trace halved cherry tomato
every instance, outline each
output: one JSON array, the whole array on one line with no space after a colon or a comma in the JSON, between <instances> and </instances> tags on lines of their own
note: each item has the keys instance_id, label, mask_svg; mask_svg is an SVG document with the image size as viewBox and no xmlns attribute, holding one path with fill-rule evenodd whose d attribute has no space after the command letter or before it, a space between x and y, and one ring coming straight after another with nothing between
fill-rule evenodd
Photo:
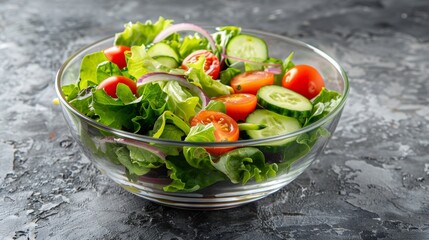
<instances>
[{"instance_id":1,"label":"halved cherry tomato","mask_svg":"<svg viewBox=\"0 0 429 240\"><path fill-rule=\"evenodd\" d=\"M221 112L207 110L203 110L196 114L191 121L191 126L197 125L198 123L206 125L212 122L215 128L214 136L216 141L221 142L228 142L237 141L239 137L239 129L237 124L234 119L225 114ZM231 147L225 147L223 148L206 148L207 151L212 154L222 154L235 148Z\"/></svg>"},{"instance_id":2,"label":"halved cherry tomato","mask_svg":"<svg viewBox=\"0 0 429 240\"><path fill-rule=\"evenodd\" d=\"M215 100L220 101L225 103L226 110L226 114L231 117L235 120L237 121L242 120L244 121L249 114L255 110L257 103L257 98L254 94L236 93L238 94L234 94L222 96L214 98L212 99Z\"/></svg>"},{"instance_id":3,"label":"halved cherry tomato","mask_svg":"<svg viewBox=\"0 0 429 240\"><path fill-rule=\"evenodd\" d=\"M205 57L205 64L204 69L206 74L211 76L213 79L217 79L219 76L220 68L220 64L219 60L214 54L209 51L205 50L197 50L192 53L185 58L182 63L182 69L187 70L188 70L188 64L197 62L200 56L204 55Z\"/></svg>"},{"instance_id":4,"label":"halved cherry tomato","mask_svg":"<svg viewBox=\"0 0 429 240\"><path fill-rule=\"evenodd\" d=\"M282 86L289 89L294 91L304 96L309 99L311 99L318 95L324 86L324 80L318 70L311 66L307 65L297 65L291 69L287 72L285 74L282 80Z\"/></svg>"},{"instance_id":5,"label":"halved cherry tomato","mask_svg":"<svg viewBox=\"0 0 429 240\"><path fill-rule=\"evenodd\" d=\"M107 59L111 62L115 64L121 69L125 68L127 65L126 61L125 54L126 51L130 51L130 48L127 46L113 46L104 50L104 53Z\"/></svg>"},{"instance_id":6,"label":"halved cherry tomato","mask_svg":"<svg viewBox=\"0 0 429 240\"><path fill-rule=\"evenodd\" d=\"M127 85L129 87L133 94L136 94L137 91L137 87L136 82L126 77L122 76L112 76L102 81L97 87L97 89L104 89L105 92L110 96L114 98L117 98L116 92L117 86L120 83Z\"/></svg>"},{"instance_id":7,"label":"halved cherry tomato","mask_svg":"<svg viewBox=\"0 0 429 240\"><path fill-rule=\"evenodd\" d=\"M256 95L257 92L262 86L271 85L274 83L274 74L269 72L263 71L249 71L237 75L231 79L230 85L234 89L235 93L248 93Z\"/></svg>"}]
</instances>

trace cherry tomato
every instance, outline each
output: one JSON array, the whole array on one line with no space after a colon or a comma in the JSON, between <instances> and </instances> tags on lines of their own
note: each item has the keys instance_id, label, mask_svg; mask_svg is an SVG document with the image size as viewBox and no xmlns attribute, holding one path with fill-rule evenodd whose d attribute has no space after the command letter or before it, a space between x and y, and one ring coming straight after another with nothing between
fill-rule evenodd
<instances>
[{"instance_id":1,"label":"cherry tomato","mask_svg":"<svg viewBox=\"0 0 429 240\"><path fill-rule=\"evenodd\" d=\"M219 60L214 54L209 51L205 50L197 50L192 53L185 58L182 63L182 68L186 70L188 70L188 64L197 62L200 56L204 55L205 57L205 64L204 69L206 74L211 76L213 79L217 79L219 76L220 68L220 64Z\"/></svg>"},{"instance_id":2,"label":"cherry tomato","mask_svg":"<svg viewBox=\"0 0 429 240\"><path fill-rule=\"evenodd\" d=\"M324 80L320 73L314 67L307 65L297 65L283 75L282 86L289 89L294 91L304 96L309 99L311 99L318 95L324 86Z\"/></svg>"},{"instance_id":3,"label":"cherry tomato","mask_svg":"<svg viewBox=\"0 0 429 240\"><path fill-rule=\"evenodd\" d=\"M127 85L129 87L133 94L136 94L137 91L137 87L136 82L126 77L122 76L112 76L102 81L97 87L97 89L104 89L105 92L110 96L114 98L117 98L116 92L117 86L120 83Z\"/></svg>"},{"instance_id":4,"label":"cherry tomato","mask_svg":"<svg viewBox=\"0 0 429 240\"><path fill-rule=\"evenodd\" d=\"M126 61L125 54L126 51L130 51L130 48L126 46L112 46L112 47L105 49L104 52L105 55L109 61L115 64L121 69L125 68L127 65Z\"/></svg>"},{"instance_id":5,"label":"cherry tomato","mask_svg":"<svg viewBox=\"0 0 429 240\"><path fill-rule=\"evenodd\" d=\"M203 110L198 113L191 121L191 126L197 125L198 123L206 125L212 122L215 128L214 136L216 141L221 142L228 142L237 141L239 137L239 129L237 124L234 119L225 114L221 112L207 110ZM233 149L233 147L227 147L223 148L206 148L207 151L212 154L220 154L224 153Z\"/></svg>"},{"instance_id":6,"label":"cherry tomato","mask_svg":"<svg viewBox=\"0 0 429 240\"><path fill-rule=\"evenodd\" d=\"M263 71L249 71L237 75L231 79L230 85L234 89L235 93L247 93L256 95L257 92L262 86L271 85L274 83L274 74L269 72Z\"/></svg>"},{"instance_id":7,"label":"cherry tomato","mask_svg":"<svg viewBox=\"0 0 429 240\"><path fill-rule=\"evenodd\" d=\"M238 94L234 94L222 96L214 98L212 99L215 100L220 101L225 103L226 109L226 114L231 117L235 120L238 121L242 120L244 121L249 114L255 110L257 103L257 98L254 94L236 93Z\"/></svg>"}]
</instances>

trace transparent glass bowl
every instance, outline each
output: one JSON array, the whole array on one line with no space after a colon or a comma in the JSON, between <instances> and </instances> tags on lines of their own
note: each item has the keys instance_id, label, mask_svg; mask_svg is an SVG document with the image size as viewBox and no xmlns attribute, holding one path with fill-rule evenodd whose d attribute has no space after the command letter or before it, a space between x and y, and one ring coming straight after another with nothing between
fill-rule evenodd
<instances>
[{"instance_id":1,"label":"transparent glass bowl","mask_svg":"<svg viewBox=\"0 0 429 240\"><path fill-rule=\"evenodd\" d=\"M79 144L84 153L97 167L101 172L109 177L121 187L136 195L157 203L173 207L192 209L218 209L234 207L263 198L277 191L298 177L320 154L332 135L337 125L348 94L349 86L347 75L338 63L328 55L316 48L305 43L275 34L252 30L242 31L263 38L269 47L270 56L284 59L293 51L295 64L305 63L313 66L319 70L325 79L325 84L328 89L335 90L342 94L342 99L339 105L329 115L313 124L292 133L259 140L242 140L237 142L217 143L202 143L182 142L157 139L111 128L101 124L81 114L66 101L61 90L61 86L76 82L79 76L79 70L82 59L86 54L101 50L113 45L113 37L98 41L80 50L67 59L58 72L56 78L56 91L60 100L64 116L74 138ZM245 184L234 184L228 181L217 183L211 186L195 192L163 192L163 186L168 183L168 178L164 176L157 176L143 177L131 182L127 177L124 166L113 163L105 152L108 151L102 140L107 135L119 140L116 145L125 144L131 141L136 141L148 144L156 144L174 148L181 148L189 146L222 147L228 146L241 147L250 146L260 148L266 157L266 161L287 164L286 170L279 172L277 176L262 182L249 181ZM322 129L327 130L325 135L320 137L313 143L308 151L300 151L298 147L290 144L277 149L275 154L265 146L288 138L314 134Z\"/></svg>"}]
</instances>

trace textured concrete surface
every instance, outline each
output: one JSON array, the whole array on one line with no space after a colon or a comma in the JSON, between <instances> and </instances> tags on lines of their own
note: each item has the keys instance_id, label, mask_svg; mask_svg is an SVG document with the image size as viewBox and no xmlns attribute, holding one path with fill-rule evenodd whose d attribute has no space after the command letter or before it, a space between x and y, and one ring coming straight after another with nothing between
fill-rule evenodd
<instances>
[{"instance_id":1,"label":"textured concrete surface","mask_svg":"<svg viewBox=\"0 0 429 240\"><path fill-rule=\"evenodd\" d=\"M9 239L366 239L429 239L429 5L428 1L374 0L268 1L165 1L83 1L0 0L0 7L0 110L0 238ZM317 46L341 62L351 78L351 95L335 135L320 159L294 182L268 198L234 209L210 212L176 210L154 204L125 192L99 173L81 153L72 139L58 108L50 102L55 96L53 88L54 74L66 57L82 46L121 30L123 23L130 21L157 19L159 15L182 22L191 22L209 25L235 25L268 31L300 39Z\"/></svg>"}]
</instances>

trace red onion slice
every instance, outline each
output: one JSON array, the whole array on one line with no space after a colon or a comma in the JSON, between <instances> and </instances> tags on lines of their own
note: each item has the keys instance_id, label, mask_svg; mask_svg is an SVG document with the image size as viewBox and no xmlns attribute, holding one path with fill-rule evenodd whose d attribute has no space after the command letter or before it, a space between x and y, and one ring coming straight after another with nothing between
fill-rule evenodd
<instances>
[{"instance_id":1,"label":"red onion slice","mask_svg":"<svg viewBox=\"0 0 429 240\"><path fill-rule=\"evenodd\" d=\"M226 57L226 47L222 46L222 50L220 54L220 59L221 69L225 69L224 68L226 64L225 55Z\"/></svg>"},{"instance_id":2,"label":"red onion slice","mask_svg":"<svg viewBox=\"0 0 429 240\"><path fill-rule=\"evenodd\" d=\"M236 61L247 63L249 63L255 65L263 66L267 66L275 68L281 68L282 66L281 64L271 63L266 63L253 61L236 57L230 56L223 54L222 53L222 57L226 59L230 59Z\"/></svg>"},{"instance_id":3,"label":"red onion slice","mask_svg":"<svg viewBox=\"0 0 429 240\"><path fill-rule=\"evenodd\" d=\"M144 182L149 183L161 185L167 185L171 183L172 181L172 179L165 177L152 177L144 175L140 176L139 175L139 179Z\"/></svg>"},{"instance_id":4,"label":"red onion slice","mask_svg":"<svg viewBox=\"0 0 429 240\"><path fill-rule=\"evenodd\" d=\"M163 160L166 160L166 153L165 155L162 151L155 147L146 143L130 139L117 138L111 137L103 137L105 138L101 139L102 142L117 143L128 145L143 149L148 151L154 154Z\"/></svg>"},{"instance_id":5,"label":"red onion slice","mask_svg":"<svg viewBox=\"0 0 429 240\"><path fill-rule=\"evenodd\" d=\"M268 68L264 70L267 72L269 72L275 74L280 74L282 73L282 69L280 68Z\"/></svg>"},{"instance_id":6,"label":"red onion slice","mask_svg":"<svg viewBox=\"0 0 429 240\"><path fill-rule=\"evenodd\" d=\"M207 39L211 47L213 52L217 52L217 48L214 40L210 33L206 30L196 25L188 23L180 23L171 26L165 29L158 34L155 38L153 42L156 43L163 40L172 34L176 32L185 31L194 31L199 33Z\"/></svg>"},{"instance_id":7,"label":"red onion slice","mask_svg":"<svg viewBox=\"0 0 429 240\"><path fill-rule=\"evenodd\" d=\"M162 72L153 72L143 75L137 82L137 86L143 85L149 83L157 81L176 81L182 86L187 88L191 91L198 95L202 102L202 108L205 108L210 100L208 96L203 92L203 90L196 86L190 83L185 79L183 75L178 75L170 74Z\"/></svg>"}]
</instances>

